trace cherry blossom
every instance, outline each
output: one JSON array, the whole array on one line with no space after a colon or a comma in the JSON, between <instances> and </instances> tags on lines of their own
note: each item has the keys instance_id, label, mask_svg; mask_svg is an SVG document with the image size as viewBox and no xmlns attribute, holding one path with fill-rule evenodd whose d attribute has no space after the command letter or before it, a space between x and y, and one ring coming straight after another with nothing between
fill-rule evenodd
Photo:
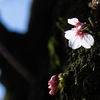
<instances>
[{"instance_id":1,"label":"cherry blossom","mask_svg":"<svg viewBox=\"0 0 100 100\"><path fill-rule=\"evenodd\" d=\"M72 25L76 26L76 28L80 26L82 27L80 28L83 28L87 26L86 21L85 23L81 23L77 18L71 18L73 19L68 19L68 23Z\"/></svg>"},{"instance_id":2,"label":"cherry blossom","mask_svg":"<svg viewBox=\"0 0 100 100\"><path fill-rule=\"evenodd\" d=\"M48 85L48 89L51 89L49 93L50 95L54 95L55 94L62 88L66 87L66 80L68 76L69 75L65 73L62 73L58 74L58 76L54 75L52 76L48 83L49 87Z\"/></svg>"},{"instance_id":3,"label":"cherry blossom","mask_svg":"<svg viewBox=\"0 0 100 100\"><path fill-rule=\"evenodd\" d=\"M64 32L65 34L65 38L69 40L69 47L73 48L71 49L76 49L82 46L87 49L92 48L90 47L94 44L94 40L92 36L93 35L91 35L87 33L85 33L83 29L86 27L86 23L84 23L78 22L80 21L76 18L71 18L73 19L68 19L68 23L77 27L70 29L72 30L68 30Z\"/></svg>"},{"instance_id":4,"label":"cherry blossom","mask_svg":"<svg viewBox=\"0 0 100 100\"><path fill-rule=\"evenodd\" d=\"M80 22L79 21L77 18L71 18L73 19L68 19L68 23L77 27L83 24Z\"/></svg>"},{"instance_id":5,"label":"cherry blossom","mask_svg":"<svg viewBox=\"0 0 100 100\"><path fill-rule=\"evenodd\" d=\"M48 85L48 88L51 89L49 93L51 95L53 95L57 93L59 89L59 78L55 75L53 75L48 83L49 87Z\"/></svg>"}]
</instances>

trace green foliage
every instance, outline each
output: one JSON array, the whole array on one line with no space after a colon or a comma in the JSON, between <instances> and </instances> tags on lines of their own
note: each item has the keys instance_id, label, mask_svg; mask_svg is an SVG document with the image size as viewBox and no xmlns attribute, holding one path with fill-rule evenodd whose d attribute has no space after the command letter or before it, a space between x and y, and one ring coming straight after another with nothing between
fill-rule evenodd
<instances>
[{"instance_id":1,"label":"green foliage","mask_svg":"<svg viewBox=\"0 0 100 100\"><path fill-rule=\"evenodd\" d=\"M60 66L60 62L58 56L55 51L55 46L57 43L54 37L51 37L48 43L48 47L49 51L50 55L49 53L50 57L50 64L54 69L58 66Z\"/></svg>"},{"instance_id":2,"label":"green foliage","mask_svg":"<svg viewBox=\"0 0 100 100\"><path fill-rule=\"evenodd\" d=\"M88 19L92 27L94 27L94 23L91 18L90 16Z\"/></svg>"},{"instance_id":3,"label":"green foliage","mask_svg":"<svg viewBox=\"0 0 100 100\"><path fill-rule=\"evenodd\" d=\"M65 30L67 26L67 22L66 19L60 17L58 18L60 22L56 22L57 27L63 32L65 31L63 30Z\"/></svg>"}]
</instances>

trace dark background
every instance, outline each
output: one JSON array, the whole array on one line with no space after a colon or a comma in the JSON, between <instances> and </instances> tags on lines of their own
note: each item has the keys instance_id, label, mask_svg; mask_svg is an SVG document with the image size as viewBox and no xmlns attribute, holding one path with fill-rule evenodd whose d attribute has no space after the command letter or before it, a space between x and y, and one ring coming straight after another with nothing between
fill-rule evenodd
<instances>
[{"instance_id":1,"label":"dark background","mask_svg":"<svg viewBox=\"0 0 100 100\"><path fill-rule=\"evenodd\" d=\"M20 63L21 63L28 72L31 73L31 77L33 77L34 83L32 83L26 79L15 69L13 67L2 55L2 52L0 55L0 66L2 70L2 72L1 81L6 88L7 90L6 98L5 100L40 100L50 99L48 87L48 81L51 76L50 77L48 72L49 62L49 51L47 46L48 42L49 39L52 34L51 30L52 24L52 13L54 8L57 1L58 0L34 0L33 5L31 9L31 16L29 25L29 29L26 35L21 35L14 33L12 33L8 32L0 23L0 41L8 50L18 61Z\"/></svg>"}]
</instances>

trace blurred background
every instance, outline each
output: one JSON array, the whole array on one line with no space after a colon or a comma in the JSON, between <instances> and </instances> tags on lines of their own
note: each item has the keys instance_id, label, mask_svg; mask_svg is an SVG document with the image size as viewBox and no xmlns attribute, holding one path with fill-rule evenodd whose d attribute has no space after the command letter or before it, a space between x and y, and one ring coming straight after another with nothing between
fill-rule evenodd
<instances>
[{"instance_id":1,"label":"blurred background","mask_svg":"<svg viewBox=\"0 0 100 100\"><path fill-rule=\"evenodd\" d=\"M86 16L89 11L88 4L89 0L82 2L82 0L77 0L77 2L74 2L74 0L0 0L0 100L49 100L57 98L59 98L59 95L51 96L49 95L48 82L51 76L55 74L57 74L64 71L66 67L61 67L66 65L63 63L67 61L67 59L66 46L63 32L56 25L59 20L58 18L61 17L65 18L65 23L67 23L67 18L76 17L81 17L81 20L87 20L81 16Z\"/></svg>"},{"instance_id":2,"label":"blurred background","mask_svg":"<svg viewBox=\"0 0 100 100\"><path fill-rule=\"evenodd\" d=\"M52 34L52 30L53 18L52 13L56 4L57 0L0 0L0 63L0 100L40 100L50 99L48 87L48 81L53 73L52 70L52 66L50 69L50 64L49 59L50 59L49 55L48 42L53 33Z\"/></svg>"}]
</instances>

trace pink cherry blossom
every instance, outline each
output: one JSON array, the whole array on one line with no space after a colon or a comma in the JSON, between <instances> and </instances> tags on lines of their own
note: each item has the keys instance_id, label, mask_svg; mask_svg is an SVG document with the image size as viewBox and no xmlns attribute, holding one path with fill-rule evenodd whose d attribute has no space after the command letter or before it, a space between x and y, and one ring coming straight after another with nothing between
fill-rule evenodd
<instances>
[{"instance_id":1,"label":"pink cherry blossom","mask_svg":"<svg viewBox=\"0 0 100 100\"><path fill-rule=\"evenodd\" d=\"M50 95L54 95L55 94L62 88L66 87L66 79L68 75L69 74L64 73L60 73L58 76L54 75L51 77L48 83L49 87L48 85L48 89L51 89L49 93Z\"/></svg>"},{"instance_id":2,"label":"pink cherry blossom","mask_svg":"<svg viewBox=\"0 0 100 100\"><path fill-rule=\"evenodd\" d=\"M53 95L57 93L59 89L59 78L55 75L53 75L49 81L48 84L49 85L48 88L51 89L49 93L51 95Z\"/></svg>"},{"instance_id":3,"label":"pink cherry blossom","mask_svg":"<svg viewBox=\"0 0 100 100\"><path fill-rule=\"evenodd\" d=\"M55 75L53 75L48 83L48 85L53 86L53 87L57 85L58 85L59 81L58 77Z\"/></svg>"},{"instance_id":4,"label":"pink cherry blossom","mask_svg":"<svg viewBox=\"0 0 100 100\"><path fill-rule=\"evenodd\" d=\"M77 27L70 29L72 30L70 30L64 32L65 34L65 38L69 40L69 47L73 48L71 49L76 49L82 46L87 49L92 48L90 47L94 44L94 40L92 36L92 35L89 34L84 32L83 28L87 27L86 26L86 23L80 23L78 19L76 18L71 18L73 19L68 19L68 23L72 24L70 25L74 25Z\"/></svg>"},{"instance_id":5,"label":"pink cherry blossom","mask_svg":"<svg viewBox=\"0 0 100 100\"><path fill-rule=\"evenodd\" d=\"M58 92L59 88L55 89L50 90L49 94L52 95L56 94Z\"/></svg>"}]
</instances>

